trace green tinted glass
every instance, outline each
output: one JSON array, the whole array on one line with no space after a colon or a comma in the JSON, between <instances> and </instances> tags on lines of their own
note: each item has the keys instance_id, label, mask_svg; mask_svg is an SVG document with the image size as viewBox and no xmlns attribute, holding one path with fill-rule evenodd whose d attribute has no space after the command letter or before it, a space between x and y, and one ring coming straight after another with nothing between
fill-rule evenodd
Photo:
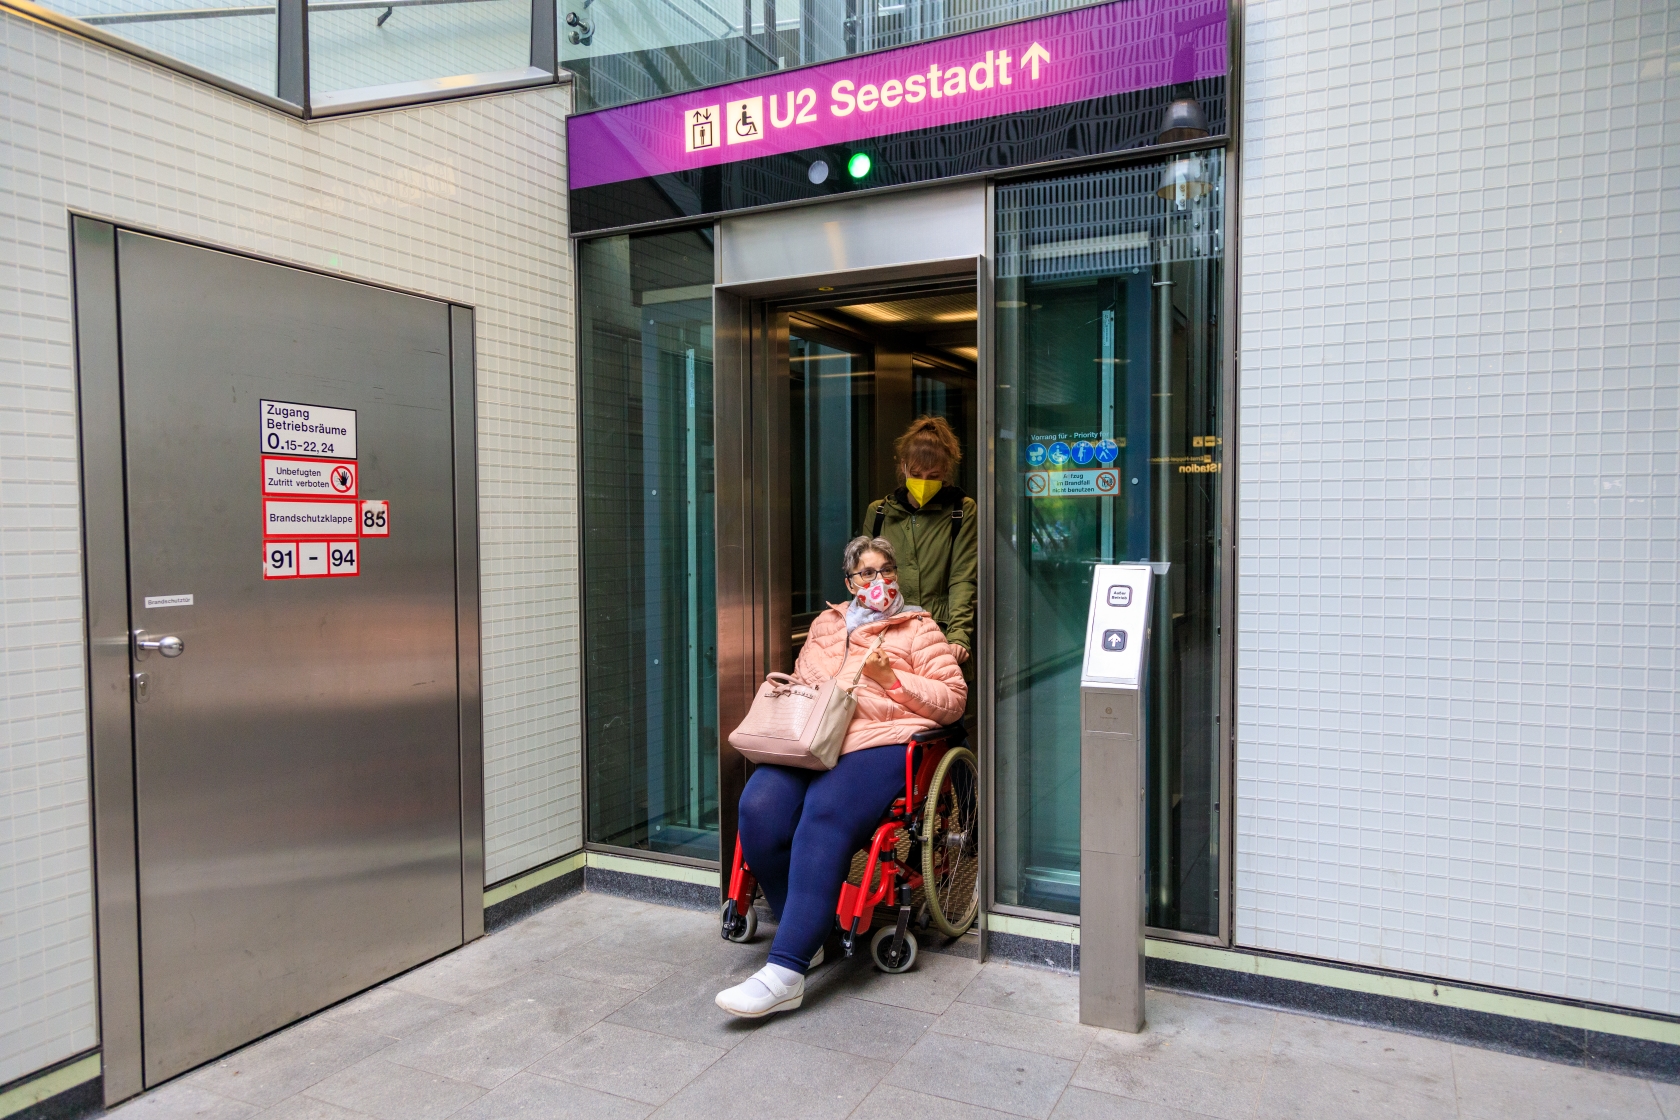
<instances>
[{"instance_id":1,"label":"green tinted glass","mask_svg":"<svg viewBox=\"0 0 1680 1120\"><path fill-rule=\"evenodd\" d=\"M1147 883L1150 925L1206 933L1218 932L1218 756L1221 432L1218 312L1222 264L1222 155L1203 153L1185 159L1001 187L997 192L996 649L997 900L1007 904L1077 914L1079 901L1079 672L1093 564L1150 561L1158 572L1147 682Z\"/></svg>"},{"instance_id":2,"label":"green tinted glass","mask_svg":"<svg viewBox=\"0 0 1680 1120\"><path fill-rule=\"evenodd\" d=\"M713 501L711 243L708 231L590 240L579 244L581 468L583 488L583 557L584 669L589 840L705 859L718 859Z\"/></svg>"}]
</instances>

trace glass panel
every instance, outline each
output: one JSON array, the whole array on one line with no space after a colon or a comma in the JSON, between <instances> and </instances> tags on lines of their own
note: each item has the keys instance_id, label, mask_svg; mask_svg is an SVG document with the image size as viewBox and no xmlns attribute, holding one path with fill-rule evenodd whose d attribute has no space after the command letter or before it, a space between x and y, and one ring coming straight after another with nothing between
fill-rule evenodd
<instances>
[{"instance_id":1,"label":"glass panel","mask_svg":"<svg viewBox=\"0 0 1680 1120\"><path fill-rule=\"evenodd\" d=\"M577 76L577 111L606 107L716 85L763 73L974 30L1087 5L1089 0L785 0L651 0L645 3L605 5L588 0L560 0L560 61Z\"/></svg>"},{"instance_id":2,"label":"glass panel","mask_svg":"<svg viewBox=\"0 0 1680 1120\"><path fill-rule=\"evenodd\" d=\"M845 594L839 567L845 544L856 535L868 502L875 496L870 489L870 464L873 456L875 400L872 347L868 342L793 319L789 330L790 433L789 477L791 502L793 589L792 622L795 635L805 630L816 614Z\"/></svg>"},{"instance_id":3,"label":"glass panel","mask_svg":"<svg viewBox=\"0 0 1680 1120\"><path fill-rule=\"evenodd\" d=\"M1221 450L1219 315L1222 262L1223 153L1206 152L1169 161L998 188L996 595L997 719L997 898L1005 903L1076 914L1079 896L1079 670L1092 567L1097 562L1150 561L1157 570L1146 700L1148 922L1153 926L1211 934L1218 933L1218 744ZM1091 469L1111 455L1121 472L1119 497L1028 497L1025 471Z\"/></svg>"},{"instance_id":4,"label":"glass panel","mask_svg":"<svg viewBox=\"0 0 1680 1120\"><path fill-rule=\"evenodd\" d=\"M712 378L712 244L710 229L579 243L584 636L587 788L590 841L716 860L718 843Z\"/></svg>"},{"instance_id":5,"label":"glass panel","mask_svg":"<svg viewBox=\"0 0 1680 1120\"><path fill-rule=\"evenodd\" d=\"M52 0L46 6L155 51L264 94L276 96L278 80L278 27L274 0L233 0L195 7L162 0Z\"/></svg>"},{"instance_id":6,"label":"glass panel","mask_svg":"<svg viewBox=\"0 0 1680 1120\"><path fill-rule=\"evenodd\" d=\"M399 83L524 68L530 63L531 0L392 0L391 4L354 0L316 0L309 5L311 91L316 95Z\"/></svg>"}]
</instances>

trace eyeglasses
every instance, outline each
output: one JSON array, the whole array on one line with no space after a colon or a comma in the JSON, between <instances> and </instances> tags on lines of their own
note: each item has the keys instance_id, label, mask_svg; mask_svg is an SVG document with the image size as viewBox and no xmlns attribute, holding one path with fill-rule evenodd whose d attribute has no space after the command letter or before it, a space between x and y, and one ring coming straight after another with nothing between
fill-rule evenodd
<instances>
[{"instance_id":1,"label":"eyeglasses","mask_svg":"<svg viewBox=\"0 0 1680 1120\"><path fill-rule=\"evenodd\" d=\"M855 571L847 578L856 579L861 579L866 582L871 582L878 576L892 576L896 574L896 565L889 565L878 568L863 568Z\"/></svg>"}]
</instances>

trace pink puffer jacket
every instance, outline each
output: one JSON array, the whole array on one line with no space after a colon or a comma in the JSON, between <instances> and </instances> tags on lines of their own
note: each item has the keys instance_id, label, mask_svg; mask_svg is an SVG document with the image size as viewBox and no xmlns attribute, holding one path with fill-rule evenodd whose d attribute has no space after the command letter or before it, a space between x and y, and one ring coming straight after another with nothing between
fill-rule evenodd
<instances>
[{"instance_id":1,"label":"pink puffer jacket","mask_svg":"<svg viewBox=\"0 0 1680 1120\"><path fill-rule=\"evenodd\" d=\"M881 648L889 655L900 685L890 691L864 675L857 686L858 705L844 742L842 753L907 741L915 733L961 720L968 696L961 671L939 627L925 611L904 611L885 620L857 627L847 639L844 605L834 605L814 619L792 675L802 683L817 685L834 678L847 685L880 635L886 635Z\"/></svg>"}]
</instances>

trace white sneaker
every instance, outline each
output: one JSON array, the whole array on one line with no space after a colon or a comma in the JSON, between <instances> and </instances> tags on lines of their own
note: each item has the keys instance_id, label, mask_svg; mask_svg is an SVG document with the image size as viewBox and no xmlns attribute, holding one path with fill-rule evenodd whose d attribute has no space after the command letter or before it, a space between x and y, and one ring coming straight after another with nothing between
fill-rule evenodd
<instances>
[{"instance_id":1,"label":"white sneaker","mask_svg":"<svg viewBox=\"0 0 1680 1120\"><path fill-rule=\"evenodd\" d=\"M793 1010L801 1006L804 992L804 976L774 964L767 964L749 979L718 994L715 1002L720 1008L733 1015L745 1018L760 1018L776 1012Z\"/></svg>"},{"instance_id":2,"label":"white sneaker","mask_svg":"<svg viewBox=\"0 0 1680 1120\"><path fill-rule=\"evenodd\" d=\"M825 946L819 946L808 965L808 971L814 969L823 963L825 956Z\"/></svg>"}]
</instances>

